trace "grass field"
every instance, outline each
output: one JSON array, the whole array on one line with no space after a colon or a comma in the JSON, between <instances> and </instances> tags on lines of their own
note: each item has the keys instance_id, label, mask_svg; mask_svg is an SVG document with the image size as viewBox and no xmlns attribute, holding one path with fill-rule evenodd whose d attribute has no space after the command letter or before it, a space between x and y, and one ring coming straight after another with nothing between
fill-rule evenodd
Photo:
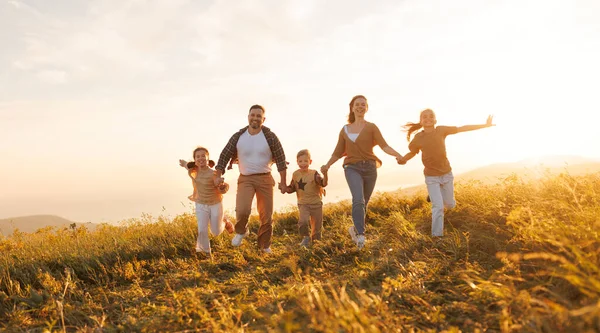
<instances>
[{"instance_id":1,"label":"grass field","mask_svg":"<svg viewBox=\"0 0 600 333\"><path fill-rule=\"evenodd\" d=\"M212 240L214 254L209 258L195 254L196 224L194 214L185 214L169 220L147 216L115 226L103 226L91 232L83 228L58 230L44 229L32 234L17 233L0 241L0 329L9 332L389 332L600 332L600 173L574 177L562 173L529 183L512 176L491 185L476 182L456 184L457 208L446 214L445 236L439 240L430 237L430 207L423 194L410 197L379 192L370 202L366 247L358 252L346 231L351 222L349 201L326 205L323 240L309 249L299 248L295 208L274 214L273 254L266 256L256 250L257 217L251 217L251 234L240 248L231 248L230 235L224 234Z\"/></svg>"}]
</instances>

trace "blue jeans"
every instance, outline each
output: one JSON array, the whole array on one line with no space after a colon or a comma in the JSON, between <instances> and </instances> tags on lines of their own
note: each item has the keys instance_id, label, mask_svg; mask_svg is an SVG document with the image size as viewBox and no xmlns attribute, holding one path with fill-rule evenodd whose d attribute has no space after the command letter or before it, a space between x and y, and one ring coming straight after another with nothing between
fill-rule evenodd
<instances>
[{"instance_id":1,"label":"blue jeans","mask_svg":"<svg viewBox=\"0 0 600 333\"><path fill-rule=\"evenodd\" d=\"M377 177L377 169L375 161L367 160L345 165L344 168L345 177L349 186L352 196L352 218L357 235L363 235L365 231L365 225L366 209L370 198L374 189Z\"/></svg>"}]
</instances>

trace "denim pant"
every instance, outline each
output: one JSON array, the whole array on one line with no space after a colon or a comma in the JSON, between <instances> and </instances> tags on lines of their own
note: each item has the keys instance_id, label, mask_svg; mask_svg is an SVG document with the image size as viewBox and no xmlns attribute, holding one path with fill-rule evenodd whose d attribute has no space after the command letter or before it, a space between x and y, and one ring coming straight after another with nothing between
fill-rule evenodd
<instances>
[{"instance_id":1,"label":"denim pant","mask_svg":"<svg viewBox=\"0 0 600 333\"><path fill-rule=\"evenodd\" d=\"M454 189L453 182L454 178L452 172L450 172L441 176L425 176L425 181L432 206L432 236L443 236L444 218L444 208L450 209L455 207L456 203L454 197Z\"/></svg>"},{"instance_id":2,"label":"denim pant","mask_svg":"<svg viewBox=\"0 0 600 333\"><path fill-rule=\"evenodd\" d=\"M345 165L344 168L345 177L349 186L352 196L352 218L357 235L363 235L365 231L365 225L366 209L370 198L374 189L377 177L376 161L367 160Z\"/></svg>"}]
</instances>

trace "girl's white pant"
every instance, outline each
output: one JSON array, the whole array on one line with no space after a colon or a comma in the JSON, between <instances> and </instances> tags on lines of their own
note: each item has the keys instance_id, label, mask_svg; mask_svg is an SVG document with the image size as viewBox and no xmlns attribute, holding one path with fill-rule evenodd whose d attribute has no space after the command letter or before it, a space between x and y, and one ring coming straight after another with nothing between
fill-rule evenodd
<instances>
[{"instance_id":1,"label":"girl's white pant","mask_svg":"<svg viewBox=\"0 0 600 333\"><path fill-rule=\"evenodd\" d=\"M443 236L444 220L444 208L450 209L455 207L456 203L454 197L454 189L453 182L454 178L452 172L450 172L441 176L425 176L425 181L432 206L432 236Z\"/></svg>"},{"instance_id":2,"label":"girl's white pant","mask_svg":"<svg viewBox=\"0 0 600 333\"><path fill-rule=\"evenodd\" d=\"M198 228L198 234L196 246L196 251L202 251L207 253L211 252L209 237L209 227L211 233L215 236L219 235L223 232L225 225L223 218L224 212L222 202L212 205L208 205L195 203Z\"/></svg>"}]
</instances>

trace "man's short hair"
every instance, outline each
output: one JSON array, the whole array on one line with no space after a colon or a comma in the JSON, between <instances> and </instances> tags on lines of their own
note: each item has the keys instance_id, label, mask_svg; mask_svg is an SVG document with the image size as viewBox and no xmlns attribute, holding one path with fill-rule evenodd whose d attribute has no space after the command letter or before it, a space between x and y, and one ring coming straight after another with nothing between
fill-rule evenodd
<instances>
[{"instance_id":1,"label":"man's short hair","mask_svg":"<svg viewBox=\"0 0 600 333\"><path fill-rule=\"evenodd\" d=\"M261 109L263 114L265 113L265 108L262 106L257 104L250 106L249 112L249 114L252 109Z\"/></svg>"}]
</instances>

